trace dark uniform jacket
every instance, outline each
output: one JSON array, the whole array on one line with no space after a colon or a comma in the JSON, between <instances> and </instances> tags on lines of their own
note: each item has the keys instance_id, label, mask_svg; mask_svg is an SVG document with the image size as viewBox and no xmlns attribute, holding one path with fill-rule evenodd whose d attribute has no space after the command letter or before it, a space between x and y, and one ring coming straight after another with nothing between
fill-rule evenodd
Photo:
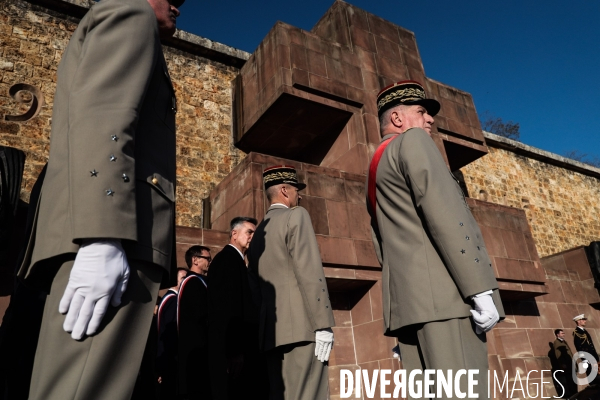
<instances>
[{"instance_id":1,"label":"dark uniform jacket","mask_svg":"<svg viewBox=\"0 0 600 400\"><path fill-rule=\"evenodd\" d=\"M573 338L575 347L578 352L586 352L593 356L596 360L587 360L592 363L600 361L591 336L589 332L584 329L580 327L576 327L576 328L573 332Z\"/></svg>"},{"instance_id":2,"label":"dark uniform jacket","mask_svg":"<svg viewBox=\"0 0 600 400\"><path fill-rule=\"evenodd\" d=\"M148 261L169 270L174 252L175 146L175 97L162 50L155 13L146 0L102 0L91 7L75 31L64 53L57 71L58 83L54 97L49 161L27 254L18 276L48 289L60 262L53 261L76 253L82 240L98 238L122 239L127 258Z\"/></svg>"},{"instance_id":3,"label":"dark uniform jacket","mask_svg":"<svg viewBox=\"0 0 600 400\"><path fill-rule=\"evenodd\" d=\"M566 341L562 341L558 339L556 339L553 344L555 358L556 360L556 365L557 369L561 369L565 371L570 372L572 368L572 361L573 355L569 345Z\"/></svg>"},{"instance_id":4,"label":"dark uniform jacket","mask_svg":"<svg viewBox=\"0 0 600 400\"><path fill-rule=\"evenodd\" d=\"M260 390L260 385L264 380L261 375L266 376L265 366L260 365L258 342L258 313L252 299L248 277L247 268L243 258L236 248L228 244L214 257L209 270L209 278L210 284L208 288L209 308L209 354L213 395L213 399L234 399L241 398L250 393L257 395ZM243 356L243 368L238 379L232 379L227 372L227 358Z\"/></svg>"},{"instance_id":5,"label":"dark uniform jacket","mask_svg":"<svg viewBox=\"0 0 600 400\"><path fill-rule=\"evenodd\" d=\"M157 375L163 377L163 382L165 376L176 375L177 365L177 344L178 340L177 335L177 293L173 290L169 289L162 298L157 310L157 324L156 328L158 333L158 341L156 365Z\"/></svg>"},{"instance_id":6,"label":"dark uniform jacket","mask_svg":"<svg viewBox=\"0 0 600 400\"><path fill-rule=\"evenodd\" d=\"M178 296L177 318L179 342L178 357L178 394L183 395L188 395L192 398L210 398L210 384L208 362L208 299L206 279L198 274L190 271L181 284Z\"/></svg>"},{"instance_id":7,"label":"dark uniform jacket","mask_svg":"<svg viewBox=\"0 0 600 400\"><path fill-rule=\"evenodd\" d=\"M423 129L413 128L392 140L384 151L376 173L376 222L371 210L373 241L379 261L382 265L382 278L384 331L386 335L395 336L395 331L407 325L458 318L471 317L471 296L489 290L494 290L494 301L501 317L505 315L497 292L498 286L480 230L467 205L458 183L454 180L434 142Z\"/></svg>"}]
</instances>

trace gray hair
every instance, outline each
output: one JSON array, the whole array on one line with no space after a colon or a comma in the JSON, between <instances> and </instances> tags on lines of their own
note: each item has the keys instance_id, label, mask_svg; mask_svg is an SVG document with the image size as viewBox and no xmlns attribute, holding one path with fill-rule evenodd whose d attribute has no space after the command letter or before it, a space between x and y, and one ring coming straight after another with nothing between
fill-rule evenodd
<instances>
[{"instance_id":1,"label":"gray hair","mask_svg":"<svg viewBox=\"0 0 600 400\"><path fill-rule=\"evenodd\" d=\"M237 229L239 226L246 222L248 222L254 225L257 225L257 219L251 217L247 217L240 216L233 218L230 223L230 237L233 230Z\"/></svg>"}]
</instances>

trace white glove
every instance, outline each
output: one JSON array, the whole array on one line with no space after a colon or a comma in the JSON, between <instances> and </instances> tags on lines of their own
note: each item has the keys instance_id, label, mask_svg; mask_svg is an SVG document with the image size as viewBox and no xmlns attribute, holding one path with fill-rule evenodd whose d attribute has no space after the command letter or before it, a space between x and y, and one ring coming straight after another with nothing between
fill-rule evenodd
<instances>
[{"instance_id":1,"label":"white glove","mask_svg":"<svg viewBox=\"0 0 600 400\"><path fill-rule=\"evenodd\" d=\"M475 305L475 310L470 310L474 321L476 325L476 333L479 334L483 332L487 332L493 328L499 320L499 315L491 295L490 294L472 298Z\"/></svg>"},{"instance_id":2,"label":"white glove","mask_svg":"<svg viewBox=\"0 0 600 400\"><path fill-rule=\"evenodd\" d=\"M324 362L328 361L333 344L334 340L333 332L331 328L325 328L327 329L317 330L315 336L316 343L315 350L315 355L320 362Z\"/></svg>"},{"instance_id":3,"label":"white glove","mask_svg":"<svg viewBox=\"0 0 600 400\"><path fill-rule=\"evenodd\" d=\"M114 307L120 305L122 296L126 289L129 277L129 265L122 247L120 240L104 239L84 241L77 254L70 275L68 284L59 305L59 312L63 314L67 313L63 326L64 331L71 333L72 339L81 340L85 334L89 336L96 332L108 307L109 300Z\"/></svg>"},{"instance_id":4,"label":"white glove","mask_svg":"<svg viewBox=\"0 0 600 400\"><path fill-rule=\"evenodd\" d=\"M587 371L589 364L589 363L587 360L583 359L581 363L579 365L579 374L585 374Z\"/></svg>"}]
</instances>

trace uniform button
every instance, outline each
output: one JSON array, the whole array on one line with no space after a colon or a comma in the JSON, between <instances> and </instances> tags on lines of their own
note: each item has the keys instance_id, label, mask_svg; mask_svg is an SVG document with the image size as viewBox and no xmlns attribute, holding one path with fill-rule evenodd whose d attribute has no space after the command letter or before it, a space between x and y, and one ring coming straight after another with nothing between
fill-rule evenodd
<instances>
[{"instance_id":1,"label":"uniform button","mask_svg":"<svg viewBox=\"0 0 600 400\"><path fill-rule=\"evenodd\" d=\"M468 236L465 237L466 240L470 240L470 237Z\"/></svg>"},{"instance_id":2,"label":"uniform button","mask_svg":"<svg viewBox=\"0 0 600 400\"><path fill-rule=\"evenodd\" d=\"M475 262L479 263L480 260L477 258L475 258Z\"/></svg>"},{"instance_id":3,"label":"uniform button","mask_svg":"<svg viewBox=\"0 0 600 400\"><path fill-rule=\"evenodd\" d=\"M464 226L464 225L461 221L459 224L460 226Z\"/></svg>"},{"instance_id":4,"label":"uniform button","mask_svg":"<svg viewBox=\"0 0 600 400\"><path fill-rule=\"evenodd\" d=\"M317 298L318 301L320 301L320 298Z\"/></svg>"},{"instance_id":5,"label":"uniform button","mask_svg":"<svg viewBox=\"0 0 600 400\"><path fill-rule=\"evenodd\" d=\"M158 183L158 179L155 177L153 177L151 181L153 183L151 184L157 185Z\"/></svg>"},{"instance_id":6,"label":"uniform button","mask_svg":"<svg viewBox=\"0 0 600 400\"><path fill-rule=\"evenodd\" d=\"M118 136L116 135L112 135L111 138L111 140L116 142L117 140L118 142Z\"/></svg>"},{"instance_id":7,"label":"uniform button","mask_svg":"<svg viewBox=\"0 0 600 400\"><path fill-rule=\"evenodd\" d=\"M325 289L322 289L322 292L325 292Z\"/></svg>"},{"instance_id":8,"label":"uniform button","mask_svg":"<svg viewBox=\"0 0 600 400\"><path fill-rule=\"evenodd\" d=\"M329 308L329 306L326 306L326 308Z\"/></svg>"},{"instance_id":9,"label":"uniform button","mask_svg":"<svg viewBox=\"0 0 600 400\"><path fill-rule=\"evenodd\" d=\"M130 180L128 176L124 173L123 172L122 177L123 181L125 182L129 182Z\"/></svg>"}]
</instances>

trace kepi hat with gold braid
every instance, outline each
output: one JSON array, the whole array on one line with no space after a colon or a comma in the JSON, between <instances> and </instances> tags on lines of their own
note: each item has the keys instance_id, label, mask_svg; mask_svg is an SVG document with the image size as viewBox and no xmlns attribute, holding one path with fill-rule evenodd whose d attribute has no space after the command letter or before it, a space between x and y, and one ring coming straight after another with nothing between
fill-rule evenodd
<instances>
[{"instance_id":1,"label":"kepi hat with gold braid","mask_svg":"<svg viewBox=\"0 0 600 400\"><path fill-rule=\"evenodd\" d=\"M382 113L391 108L398 105L422 105L427 111L429 115L434 116L439 112L441 106L437 100L426 98L426 94L422 85L418 82L410 80L407 80L398 82L386 87L379 92L377 96L377 102L378 114L380 117Z\"/></svg>"},{"instance_id":2,"label":"kepi hat with gold braid","mask_svg":"<svg viewBox=\"0 0 600 400\"><path fill-rule=\"evenodd\" d=\"M293 186L301 190L305 188L306 184L298 182L296 170L293 166L281 165L273 166L265 169L263 173L263 179L265 190L272 186L283 184L288 184Z\"/></svg>"}]
</instances>

